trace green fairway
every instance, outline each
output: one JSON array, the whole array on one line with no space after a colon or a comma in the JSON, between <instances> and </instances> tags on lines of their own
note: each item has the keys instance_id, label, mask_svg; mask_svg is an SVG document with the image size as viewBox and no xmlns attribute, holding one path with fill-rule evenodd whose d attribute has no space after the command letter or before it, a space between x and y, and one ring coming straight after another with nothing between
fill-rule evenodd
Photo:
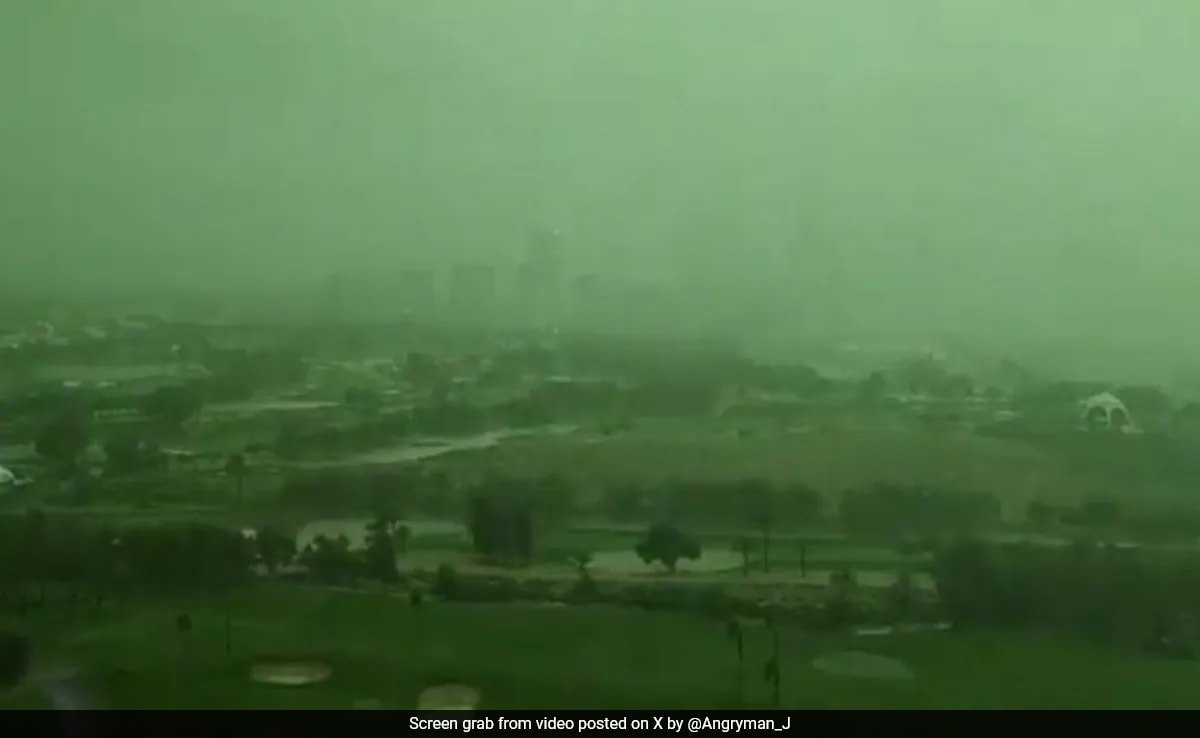
<instances>
[{"instance_id":1,"label":"green fairway","mask_svg":"<svg viewBox=\"0 0 1200 738\"><path fill-rule=\"evenodd\" d=\"M224 652L224 615L219 599L134 601L101 614L74 615L52 608L32 619L36 675L75 667L100 706L119 708L347 708L366 703L395 708L412 707L424 687L460 683L480 689L483 708L707 708L768 705L770 693L759 677L771 641L763 626L747 626L744 703L737 698L737 660L723 623L694 616L594 607L542 607L526 605L462 605L431 602L417 610L403 597L271 585L236 592L233 599L232 657ZM934 633L879 637L833 636L781 629L782 706L800 708L959 708L1072 707L1183 708L1200 706L1200 667L1193 663L1152 660L1135 651L1103 647L1057 637L1014 633ZM849 651L883 655L905 664L915 676L907 681L831 675L812 666L813 659ZM255 683L249 676L256 662L290 660L330 667L327 680L306 687ZM36 707L47 703L40 688L29 685L0 697L0 707ZM175 616L187 612L194 622L191 632L178 632Z\"/></svg>"}]
</instances>

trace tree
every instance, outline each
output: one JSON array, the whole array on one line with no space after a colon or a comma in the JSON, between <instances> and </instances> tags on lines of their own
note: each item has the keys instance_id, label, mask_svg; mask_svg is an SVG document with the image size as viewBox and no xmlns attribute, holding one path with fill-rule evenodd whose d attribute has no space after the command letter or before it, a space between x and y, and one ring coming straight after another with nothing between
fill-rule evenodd
<instances>
[{"instance_id":1,"label":"tree","mask_svg":"<svg viewBox=\"0 0 1200 738\"><path fill-rule=\"evenodd\" d=\"M31 644L28 636L0 630L0 688L12 687L20 683L27 673L31 663Z\"/></svg>"},{"instance_id":2,"label":"tree","mask_svg":"<svg viewBox=\"0 0 1200 738\"><path fill-rule=\"evenodd\" d=\"M1172 412L1172 403L1168 394L1161 388L1151 385L1129 385L1118 388L1114 393L1124 404L1135 418L1143 422L1148 421L1156 424L1164 422L1169 418Z\"/></svg>"},{"instance_id":3,"label":"tree","mask_svg":"<svg viewBox=\"0 0 1200 738\"><path fill-rule=\"evenodd\" d=\"M216 552L224 592L225 608L225 651L227 656L232 656L232 610L234 585L245 572L251 559L248 546L249 541L239 530L226 535L214 537L213 544L221 549Z\"/></svg>"},{"instance_id":4,"label":"tree","mask_svg":"<svg viewBox=\"0 0 1200 738\"><path fill-rule=\"evenodd\" d=\"M859 397L863 402L874 404L884 399L887 389L887 383L882 373L878 371L875 371L859 383Z\"/></svg>"},{"instance_id":5,"label":"tree","mask_svg":"<svg viewBox=\"0 0 1200 738\"><path fill-rule=\"evenodd\" d=\"M694 561L700 557L701 550L698 542L680 531L672 524L663 522L651 526L643 540L637 545L635 550L638 556L647 564L657 561L662 562L671 573L675 573L678 561L682 558Z\"/></svg>"},{"instance_id":6,"label":"tree","mask_svg":"<svg viewBox=\"0 0 1200 738\"><path fill-rule=\"evenodd\" d=\"M477 490L470 500L468 526L470 530L475 551L486 558L498 561L529 561L532 556L533 536L533 504L507 480L494 480L488 490Z\"/></svg>"},{"instance_id":7,"label":"tree","mask_svg":"<svg viewBox=\"0 0 1200 738\"><path fill-rule=\"evenodd\" d=\"M831 573L829 591L829 600L826 606L826 611L833 625L840 626L846 623L851 617L852 603L851 597L855 586L855 575L849 568L840 568Z\"/></svg>"},{"instance_id":8,"label":"tree","mask_svg":"<svg viewBox=\"0 0 1200 738\"><path fill-rule=\"evenodd\" d=\"M351 387L346 390L344 396L344 404L349 408L357 412L368 415L377 413L382 405L383 399L378 391L357 387Z\"/></svg>"},{"instance_id":9,"label":"tree","mask_svg":"<svg viewBox=\"0 0 1200 738\"><path fill-rule=\"evenodd\" d=\"M415 387L424 388L433 385L442 375L441 367L433 356L427 353L419 352L410 352L406 357L403 364L402 375L405 380Z\"/></svg>"},{"instance_id":10,"label":"tree","mask_svg":"<svg viewBox=\"0 0 1200 738\"><path fill-rule=\"evenodd\" d=\"M595 583L591 575L589 568L593 558L592 553L581 551L573 554L569 557L571 562L576 568L578 575L578 579L575 585L574 591L576 595L585 598L591 597L595 592Z\"/></svg>"},{"instance_id":11,"label":"tree","mask_svg":"<svg viewBox=\"0 0 1200 738\"><path fill-rule=\"evenodd\" d=\"M387 520L379 518L368 525L367 532L365 557L366 571L369 575L385 582L393 583L399 580L399 574L396 561L396 552L390 524Z\"/></svg>"},{"instance_id":12,"label":"tree","mask_svg":"<svg viewBox=\"0 0 1200 738\"><path fill-rule=\"evenodd\" d=\"M533 512L542 530L555 528L564 524L570 516L574 493L568 480L560 474L549 473L536 480L532 486L534 508Z\"/></svg>"},{"instance_id":13,"label":"tree","mask_svg":"<svg viewBox=\"0 0 1200 738\"><path fill-rule=\"evenodd\" d=\"M449 563L444 562L439 564L436 570L433 588L434 593L445 599L451 599L457 595L459 584L459 578L456 569Z\"/></svg>"},{"instance_id":14,"label":"tree","mask_svg":"<svg viewBox=\"0 0 1200 738\"><path fill-rule=\"evenodd\" d=\"M763 479L749 479L740 483L736 494L745 501L747 516L751 522L758 526L762 537L763 571L769 571L770 561L770 541L772 517L775 513L775 495L770 483Z\"/></svg>"},{"instance_id":15,"label":"tree","mask_svg":"<svg viewBox=\"0 0 1200 738\"><path fill-rule=\"evenodd\" d=\"M166 464L166 457L156 444L128 433L111 435L103 444L105 458L105 474L118 475L130 474L160 468Z\"/></svg>"},{"instance_id":16,"label":"tree","mask_svg":"<svg viewBox=\"0 0 1200 738\"><path fill-rule=\"evenodd\" d=\"M264 526L257 531L256 542L258 556L269 573L273 574L282 566L290 562L295 555L295 542L294 538L271 526Z\"/></svg>"},{"instance_id":17,"label":"tree","mask_svg":"<svg viewBox=\"0 0 1200 738\"><path fill-rule=\"evenodd\" d=\"M738 702L741 703L743 698L744 651L744 633L741 623L737 618L733 618L728 622L727 629L727 637L731 639L735 646L737 658L736 693Z\"/></svg>"},{"instance_id":18,"label":"tree","mask_svg":"<svg viewBox=\"0 0 1200 738\"><path fill-rule=\"evenodd\" d=\"M763 672L764 679L772 688L772 705L779 708L781 698L781 668L779 654L779 634L773 619L768 618L767 624L772 636L772 652L765 664Z\"/></svg>"},{"instance_id":19,"label":"tree","mask_svg":"<svg viewBox=\"0 0 1200 738\"><path fill-rule=\"evenodd\" d=\"M301 563L307 566L315 578L324 582L337 582L358 572L359 568L358 560L350 550L350 542L343 534L333 539L323 536L319 536L301 552Z\"/></svg>"},{"instance_id":20,"label":"tree","mask_svg":"<svg viewBox=\"0 0 1200 738\"><path fill-rule=\"evenodd\" d=\"M148 396L143 404L142 411L148 417L173 427L178 427L198 414L203 406L203 398L195 386L183 385L158 387Z\"/></svg>"},{"instance_id":21,"label":"tree","mask_svg":"<svg viewBox=\"0 0 1200 738\"><path fill-rule=\"evenodd\" d=\"M87 447L89 439L88 417L81 413L62 413L41 430L35 441L35 450L37 454L57 463L68 469L72 469L80 456Z\"/></svg>"},{"instance_id":22,"label":"tree","mask_svg":"<svg viewBox=\"0 0 1200 738\"><path fill-rule=\"evenodd\" d=\"M234 480L237 502L239 506L242 504L243 494L244 479L248 470L248 464L245 455L239 452L232 454L226 459L225 468L225 473Z\"/></svg>"},{"instance_id":23,"label":"tree","mask_svg":"<svg viewBox=\"0 0 1200 738\"><path fill-rule=\"evenodd\" d=\"M590 552L582 551L572 553L569 557L570 562L574 565L581 576L588 574L588 568L592 562L593 556Z\"/></svg>"},{"instance_id":24,"label":"tree","mask_svg":"<svg viewBox=\"0 0 1200 738\"><path fill-rule=\"evenodd\" d=\"M404 524L395 524L392 529L392 536L396 552L399 554L403 554L407 553L409 544L412 534L409 526Z\"/></svg>"},{"instance_id":25,"label":"tree","mask_svg":"<svg viewBox=\"0 0 1200 738\"><path fill-rule=\"evenodd\" d=\"M901 570L897 575L896 579L889 592L891 606L897 619L904 619L911 613L913 604L915 587L912 573L907 570Z\"/></svg>"}]
</instances>

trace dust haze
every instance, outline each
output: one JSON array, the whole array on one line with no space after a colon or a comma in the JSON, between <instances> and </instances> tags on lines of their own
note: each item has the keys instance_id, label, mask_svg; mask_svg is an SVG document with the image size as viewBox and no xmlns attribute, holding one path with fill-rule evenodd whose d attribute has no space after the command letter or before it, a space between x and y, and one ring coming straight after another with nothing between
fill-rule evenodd
<instances>
[{"instance_id":1,"label":"dust haze","mask_svg":"<svg viewBox=\"0 0 1200 738\"><path fill-rule=\"evenodd\" d=\"M461 261L494 265L505 290L535 227L560 233L567 273L664 286L678 294L693 327L779 347L811 337L890 334L940 336L1027 352L1060 345L1154 353L1160 365L1190 354L1191 287L1200 277L1196 172L1188 157L1200 147L1197 104L1187 85L1200 55L1192 40L1200 9L1190 2L1049 1L903 2L430 0L331 2L312 0L128 0L118 3L11 0L0 11L0 224L0 273L10 290L78 295L102 290L187 287L233 295L275 290L279 300L299 300L336 274L448 268Z\"/></svg>"},{"instance_id":2,"label":"dust haze","mask_svg":"<svg viewBox=\"0 0 1200 738\"><path fill-rule=\"evenodd\" d=\"M404 711L415 729L651 728L641 711L743 710L745 717L693 718L687 729L790 730L792 711L822 709L1195 709L1200 706L1200 349L1193 337L1200 255L1198 0L0 0L0 726L14 710L74 710L71 725L85 731L93 709L142 710L129 737L179 710L261 709L312 732L311 710ZM538 719L495 716L537 708Z\"/></svg>"}]
</instances>

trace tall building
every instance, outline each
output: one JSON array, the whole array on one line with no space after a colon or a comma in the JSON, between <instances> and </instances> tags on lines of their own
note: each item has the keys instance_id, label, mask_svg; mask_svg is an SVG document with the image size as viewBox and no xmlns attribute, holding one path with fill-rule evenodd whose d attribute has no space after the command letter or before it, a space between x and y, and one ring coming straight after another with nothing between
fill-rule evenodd
<instances>
[{"instance_id":1,"label":"tall building","mask_svg":"<svg viewBox=\"0 0 1200 738\"><path fill-rule=\"evenodd\" d=\"M421 269L407 269L400 272L395 282L396 303L399 309L408 316L420 319L428 319L436 313L437 305L437 293L435 273L431 270Z\"/></svg>"},{"instance_id":2,"label":"tall building","mask_svg":"<svg viewBox=\"0 0 1200 738\"><path fill-rule=\"evenodd\" d=\"M518 268L514 298L514 304L521 323L542 328L555 325L562 321L564 267L560 232L536 228L531 235L526 256Z\"/></svg>"},{"instance_id":3,"label":"tall building","mask_svg":"<svg viewBox=\"0 0 1200 738\"><path fill-rule=\"evenodd\" d=\"M592 273L576 277L571 284L570 311L572 327L583 330L594 330L603 326L605 315L604 294L604 285L599 275Z\"/></svg>"},{"instance_id":4,"label":"tall building","mask_svg":"<svg viewBox=\"0 0 1200 738\"><path fill-rule=\"evenodd\" d=\"M492 266L480 264L458 264L451 269L449 281L447 312L447 318L454 322L475 325L488 324L492 322L495 316L497 299L496 272Z\"/></svg>"}]
</instances>

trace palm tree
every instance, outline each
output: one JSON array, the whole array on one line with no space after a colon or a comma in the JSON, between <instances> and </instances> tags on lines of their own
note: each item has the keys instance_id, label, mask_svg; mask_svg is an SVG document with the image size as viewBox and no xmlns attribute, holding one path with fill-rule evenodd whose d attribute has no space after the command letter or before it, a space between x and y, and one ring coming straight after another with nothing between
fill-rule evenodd
<instances>
[{"instance_id":1,"label":"palm tree","mask_svg":"<svg viewBox=\"0 0 1200 738\"><path fill-rule=\"evenodd\" d=\"M227 475L234 479L235 485L237 502L240 507L242 500L244 479L248 469L248 465L244 455L241 452L232 454L227 458L225 466L225 471Z\"/></svg>"},{"instance_id":2,"label":"palm tree","mask_svg":"<svg viewBox=\"0 0 1200 738\"><path fill-rule=\"evenodd\" d=\"M742 559L742 575L748 577L750 572L750 541L745 537L740 537L737 541L737 546L740 552Z\"/></svg>"},{"instance_id":3,"label":"palm tree","mask_svg":"<svg viewBox=\"0 0 1200 738\"><path fill-rule=\"evenodd\" d=\"M772 686L772 705L777 708L780 706L781 694L781 680L779 654L779 636L774 621L768 618L767 624L772 634L772 653L764 665L764 680Z\"/></svg>"},{"instance_id":4,"label":"palm tree","mask_svg":"<svg viewBox=\"0 0 1200 738\"><path fill-rule=\"evenodd\" d=\"M743 496L746 501L748 517L760 530L762 539L763 559L763 572L769 571L770 551L771 520L773 513L773 489L768 481L761 479L747 479L740 484Z\"/></svg>"},{"instance_id":5,"label":"palm tree","mask_svg":"<svg viewBox=\"0 0 1200 738\"><path fill-rule=\"evenodd\" d=\"M743 699L744 648L744 635L741 622L736 618L730 620L727 626L727 635L734 643L736 648L738 663L736 687L737 698L739 705Z\"/></svg>"},{"instance_id":6,"label":"palm tree","mask_svg":"<svg viewBox=\"0 0 1200 738\"><path fill-rule=\"evenodd\" d=\"M770 552L770 541L771 523L769 515L764 515L761 520L762 529L763 551L763 572L769 572Z\"/></svg>"},{"instance_id":7,"label":"palm tree","mask_svg":"<svg viewBox=\"0 0 1200 738\"><path fill-rule=\"evenodd\" d=\"M592 597L595 592L596 587L589 570L592 559L592 553L584 551L574 553L570 557L571 562L576 568L579 577L574 588L574 594L578 597L586 599Z\"/></svg>"}]
</instances>

